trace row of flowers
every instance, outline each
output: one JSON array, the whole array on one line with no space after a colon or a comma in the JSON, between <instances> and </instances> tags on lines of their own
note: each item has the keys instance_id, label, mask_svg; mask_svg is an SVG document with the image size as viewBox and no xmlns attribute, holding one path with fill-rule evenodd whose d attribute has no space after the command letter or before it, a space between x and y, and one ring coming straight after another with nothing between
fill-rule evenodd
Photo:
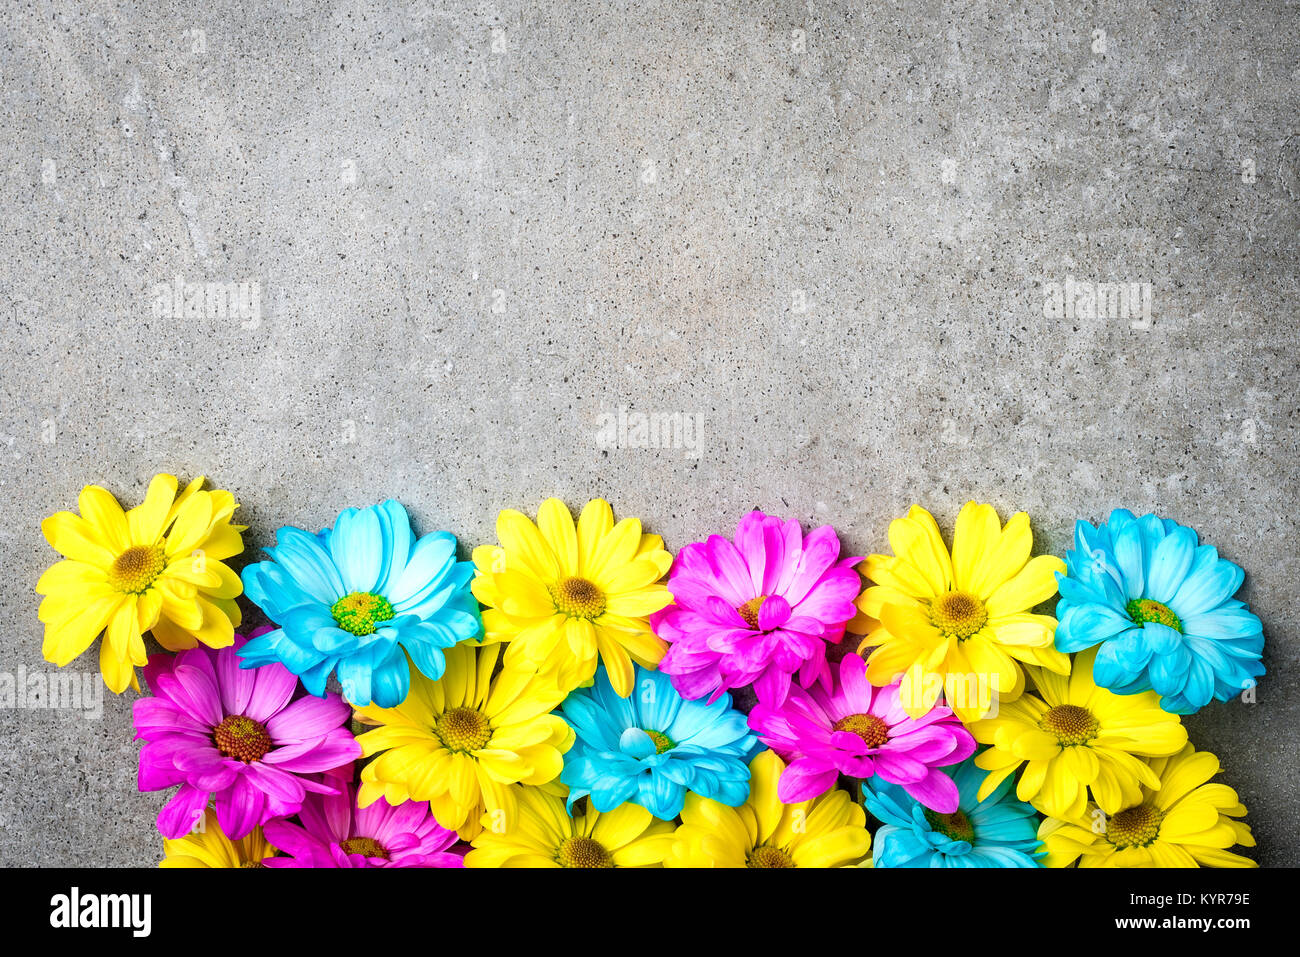
<instances>
[{"instance_id":1,"label":"row of flowers","mask_svg":"<svg viewBox=\"0 0 1300 957\"><path fill-rule=\"evenodd\" d=\"M106 489L85 487L76 513L58 512L42 528L63 558L39 579L45 659L64 667L99 641L100 668L111 691L150 689L134 703L141 791L173 791L158 816L167 866L1165 867L1254 865L1232 848L1254 846L1237 793L1216 781L1218 759L1191 746L1181 716L1249 692L1262 672L1262 623L1237 599L1244 573L1175 521L1117 510L1098 526L1079 520L1066 560L1034 553L1028 515L1017 512L1004 525L991 505L967 503L948 547L932 515L918 505L889 525L890 555L844 556L836 532L752 511L730 537L715 535L670 554L661 539L597 498L576 519L557 498L542 503L535 520L513 509L499 513L496 539L459 561L455 536L441 530L417 537L398 502L345 511L321 533L281 527L265 561L229 568L244 547L231 493L156 475L142 503L126 512ZM243 637L240 593L273 623ZM145 633L166 650L147 656Z\"/></svg>"}]
</instances>

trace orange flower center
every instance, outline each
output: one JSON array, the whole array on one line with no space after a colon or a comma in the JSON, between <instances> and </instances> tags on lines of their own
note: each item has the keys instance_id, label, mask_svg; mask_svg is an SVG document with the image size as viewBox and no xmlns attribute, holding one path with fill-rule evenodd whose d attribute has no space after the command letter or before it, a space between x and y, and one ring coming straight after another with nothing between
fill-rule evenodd
<instances>
[{"instance_id":1,"label":"orange flower center","mask_svg":"<svg viewBox=\"0 0 1300 957\"><path fill-rule=\"evenodd\" d=\"M248 717L240 715L233 715L225 718L214 730L213 735L214 743L221 754L248 763L257 761L273 747L273 740L264 725Z\"/></svg>"},{"instance_id":2,"label":"orange flower center","mask_svg":"<svg viewBox=\"0 0 1300 957\"><path fill-rule=\"evenodd\" d=\"M376 839L368 837L353 837L340 842L341 849L347 854L358 854L370 858L376 858L389 859L389 853Z\"/></svg>"},{"instance_id":3,"label":"orange flower center","mask_svg":"<svg viewBox=\"0 0 1300 957\"><path fill-rule=\"evenodd\" d=\"M759 611L762 605L766 600L768 596L764 595L760 595L747 601L736 609L739 614L749 627L755 630L759 630Z\"/></svg>"},{"instance_id":4,"label":"orange flower center","mask_svg":"<svg viewBox=\"0 0 1300 957\"><path fill-rule=\"evenodd\" d=\"M556 860L563 868L614 868L612 856L601 843L589 837L575 836L563 840L557 849Z\"/></svg>"},{"instance_id":5,"label":"orange flower center","mask_svg":"<svg viewBox=\"0 0 1300 957\"><path fill-rule=\"evenodd\" d=\"M1148 803L1121 811L1107 820L1106 837L1111 844L1121 848L1150 845L1158 838L1164 813Z\"/></svg>"},{"instance_id":6,"label":"orange flower center","mask_svg":"<svg viewBox=\"0 0 1300 957\"><path fill-rule=\"evenodd\" d=\"M1089 710L1079 706L1068 704L1062 704L1049 709L1039 720L1039 728L1057 737L1061 746L1072 746L1085 744L1098 736L1100 728L1099 721Z\"/></svg>"},{"instance_id":7,"label":"orange flower center","mask_svg":"<svg viewBox=\"0 0 1300 957\"><path fill-rule=\"evenodd\" d=\"M790 854L781 848L770 845L759 845L752 849L747 856L746 863L747 868L792 868L796 866Z\"/></svg>"},{"instance_id":8,"label":"orange flower center","mask_svg":"<svg viewBox=\"0 0 1300 957\"><path fill-rule=\"evenodd\" d=\"M592 619L598 618L605 612L607 601L605 594L589 580L577 577L566 577L553 586L549 590L557 611L571 618Z\"/></svg>"},{"instance_id":9,"label":"orange flower center","mask_svg":"<svg viewBox=\"0 0 1300 957\"><path fill-rule=\"evenodd\" d=\"M487 717L476 709L465 707L455 707L443 713L437 718L434 731L449 751L458 752L470 752L484 748L491 739L491 729Z\"/></svg>"},{"instance_id":10,"label":"orange flower center","mask_svg":"<svg viewBox=\"0 0 1300 957\"><path fill-rule=\"evenodd\" d=\"M137 545L127 549L116 558L108 572L109 583L120 592L139 594L146 592L166 567L165 550L160 546Z\"/></svg>"},{"instance_id":11,"label":"orange flower center","mask_svg":"<svg viewBox=\"0 0 1300 957\"><path fill-rule=\"evenodd\" d=\"M879 717L869 714L851 714L836 721L832 727L833 731L846 731L857 735L868 747L877 748L882 746L889 740L888 725Z\"/></svg>"}]
</instances>

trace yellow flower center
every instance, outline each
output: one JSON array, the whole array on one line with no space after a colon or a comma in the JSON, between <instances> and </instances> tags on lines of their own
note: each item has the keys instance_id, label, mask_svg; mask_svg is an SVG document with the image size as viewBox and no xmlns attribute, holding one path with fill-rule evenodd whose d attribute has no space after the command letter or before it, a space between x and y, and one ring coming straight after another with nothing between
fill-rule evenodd
<instances>
[{"instance_id":1,"label":"yellow flower center","mask_svg":"<svg viewBox=\"0 0 1300 957\"><path fill-rule=\"evenodd\" d=\"M108 577L110 584L120 592L142 594L147 591L166 567L166 558L164 549L160 546L137 545L129 548L117 557L109 570Z\"/></svg>"},{"instance_id":2,"label":"yellow flower center","mask_svg":"<svg viewBox=\"0 0 1300 957\"><path fill-rule=\"evenodd\" d=\"M491 738L491 729L487 717L476 709L465 707L455 707L443 713L437 718L434 731L449 751L458 752L469 752L484 748Z\"/></svg>"},{"instance_id":3,"label":"yellow flower center","mask_svg":"<svg viewBox=\"0 0 1300 957\"><path fill-rule=\"evenodd\" d=\"M952 840L974 843L974 827L965 813L959 810L949 814L942 814L925 808L924 815L932 830L945 836Z\"/></svg>"},{"instance_id":4,"label":"yellow flower center","mask_svg":"<svg viewBox=\"0 0 1300 957\"><path fill-rule=\"evenodd\" d=\"M385 847L372 837L353 837L340 842L340 846L345 854L359 854L366 857L376 857L388 860L390 855Z\"/></svg>"},{"instance_id":5,"label":"yellow flower center","mask_svg":"<svg viewBox=\"0 0 1300 957\"><path fill-rule=\"evenodd\" d=\"M614 868L612 856L601 843L589 837L575 836L563 840L557 849L555 860L564 868Z\"/></svg>"},{"instance_id":6,"label":"yellow flower center","mask_svg":"<svg viewBox=\"0 0 1300 957\"><path fill-rule=\"evenodd\" d=\"M781 848L770 845L759 845L752 849L747 856L746 863L747 868L792 868L796 866L790 854Z\"/></svg>"},{"instance_id":7,"label":"yellow flower center","mask_svg":"<svg viewBox=\"0 0 1300 957\"><path fill-rule=\"evenodd\" d=\"M266 864L259 860L260 861L247 861L243 862L238 866L241 868L267 868Z\"/></svg>"},{"instance_id":8,"label":"yellow flower center","mask_svg":"<svg viewBox=\"0 0 1300 957\"><path fill-rule=\"evenodd\" d=\"M1039 728L1054 735L1062 746L1072 746L1085 744L1098 736L1100 728L1098 719L1088 710L1080 706L1065 704L1050 708L1039 720Z\"/></svg>"},{"instance_id":9,"label":"yellow flower center","mask_svg":"<svg viewBox=\"0 0 1300 957\"><path fill-rule=\"evenodd\" d=\"M1162 624L1182 633L1182 623L1178 616L1167 606L1155 600L1142 598L1132 600L1127 603L1126 610L1130 617L1135 623L1142 624L1148 622L1154 622Z\"/></svg>"},{"instance_id":10,"label":"yellow flower center","mask_svg":"<svg viewBox=\"0 0 1300 957\"><path fill-rule=\"evenodd\" d=\"M832 727L833 731L846 731L857 735L868 747L877 748L882 746L889 740L888 725L879 717L868 714L851 714L836 721Z\"/></svg>"},{"instance_id":11,"label":"yellow flower center","mask_svg":"<svg viewBox=\"0 0 1300 957\"><path fill-rule=\"evenodd\" d=\"M366 636L374 633L377 624L392 619L394 615L394 610L390 602L382 596L366 592L353 592L336 601L331 608L331 613L340 628L356 636Z\"/></svg>"},{"instance_id":12,"label":"yellow flower center","mask_svg":"<svg viewBox=\"0 0 1300 957\"><path fill-rule=\"evenodd\" d=\"M567 577L548 588L557 611L571 618L594 619L604 614L606 607L606 596L598 587L588 580L577 577Z\"/></svg>"},{"instance_id":13,"label":"yellow flower center","mask_svg":"<svg viewBox=\"0 0 1300 957\"><path fill-rule=\"evenodd\" d=\"M979 632L988 621L988 612L983 602L976 596L964 591L950 591L928 602L931 623L944 635L965 639Z\"/></svg>"},{"instance_id":14,"label":"yellow flower center","mask_svg":"<svg viewBox=\"0 0 1300 957\"><path fill-rule=\"evenodd\" d=\"M736 609L749 628L759 630L759 611L762 605L766 600L768 596L764 595L760 595L747 601Z\"/></svg>"},{"instance_id":15,"label":"yellow flower center","mask_svg":"<svg viewBox=\"0 0 1300 957\"><path fill-rule=\"evenodd\" d=\"M669 736L660 731L649 729L642 729L651 739L655 745L657 754L662 754L674 748L676 744Z\"/></svg>"},{"instance_id":16,"label":"yellow flower center","mask_svg":"<svg viewBox=\"0 0 1300 957\"><path fill-rule=\"evenodd\" d=\"M273 747L273 741L265 726L251 718L240 715L233 715L225 718L213 731L213 740L219 752L224 755L248 763L257 761Z\"/></svg>"},{"instance_id":17,"label":"yellow flower center","mask_svg":"<svg viewBox=\"0 0 1300 957\"><path fill-rule=\"evenodd\" d=\"M1158 838L1161 824L1164 814L1153 805L1143 804L1119 812L1108 819L1106 830L1106 839L1113 845L1120 848L1151 845Z\"/></svg>"}]
</instances>

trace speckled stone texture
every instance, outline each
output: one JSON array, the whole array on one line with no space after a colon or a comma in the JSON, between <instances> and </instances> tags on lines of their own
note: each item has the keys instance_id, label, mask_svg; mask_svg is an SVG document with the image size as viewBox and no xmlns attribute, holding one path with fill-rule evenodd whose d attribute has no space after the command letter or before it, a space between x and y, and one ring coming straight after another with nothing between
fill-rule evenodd
<instances>
[{"instance_id":1,"label":"speckled stone texture","mask_svg":"<svg viewBox=\"0 0 1300 957\"><path fill-rule=\"evenodd\" d=\"M676 547L733 524L752 505L838 527L854 555L884 549L888 521L918 500L948 529L968 497L1030 512L1041 550L1063 552L1076 516L1096 520L1120 504L1190 523L1249 573L1242 595L1266 623L1268 671L1254 704L1215 704L1188 721L1195 743L1217 753L1250 811L1262 864L1300 865L1293 829L1298 778L1297 397L1298 14L1294 3L709 2L376 3L236 0L60 3L18 0L0 18L3 222L0 238L0 673L45 669L33 584L53 558L38 524L95 481L134 504L155 471L206 475L235 494L254 549L284 523L319 529L342 508L397 496L424 530L450 529L468 546L492 539L497 509L602 495ZM136 793L130 695L105 697L99 721L68 710L0 709L0 863L150 866L161 853L152 822L163 795ZM1146 313L1053 309L1051 289L1070 282L1150 289ZM188 318L167 297L181 283L246 284L258 307L238 313L214 295Z\"/></svg>"}]
</instances>

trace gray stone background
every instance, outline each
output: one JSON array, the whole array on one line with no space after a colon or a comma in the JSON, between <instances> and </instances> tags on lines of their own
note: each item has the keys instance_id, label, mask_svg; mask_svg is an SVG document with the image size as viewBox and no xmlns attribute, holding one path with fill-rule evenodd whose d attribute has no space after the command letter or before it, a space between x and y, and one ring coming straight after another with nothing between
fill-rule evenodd
<instances>
[{"instance_id":1,"label":"gray stone background","mask_svg":"<svg viewBox=\"0 0 1300 957\"><path fill-rule=\"evenodd\" d=\"M397 496L425 530L448 528L469 545L491 540L497 509L602 495L676 547L733 524L751 505L837 526L854 554L884 549L888 521L919 500L948 528L968 497L1030 512L1042 550L1063 552L1076 516L1097 520L1119 504L1188 522L1249 573L1243 595L1266 623L1268 672L1254 704L1215 704L1189 721L1194 742L1217 753L1250 811L1263 864L1300 864L1293 833L1297 779L1297 374L1298 12L1295 3L699 2L392 3L211 0L70 3L9 2L0 21L3 217L0 264L0 672L45 668L33 584L53 559L38 523L96 481L134 505L154 471L205 475L236 494L251 549L267 544L280 524L322 528L342 508ZM150 866L160 855L152 820L164 797L136 794L130 694L106 698L100 721L64 711L0 710L0 863ZM1151 284L1151 318L1050 316L1043 289L1065 280ZM185 282L258 283L260 313L178 319L155 313L158 285ZM700 433L665 449L603 443L599 428L619 412L690 416ZM94 654L71 666L93 674Z\"/></svg>"}]
</instances>

